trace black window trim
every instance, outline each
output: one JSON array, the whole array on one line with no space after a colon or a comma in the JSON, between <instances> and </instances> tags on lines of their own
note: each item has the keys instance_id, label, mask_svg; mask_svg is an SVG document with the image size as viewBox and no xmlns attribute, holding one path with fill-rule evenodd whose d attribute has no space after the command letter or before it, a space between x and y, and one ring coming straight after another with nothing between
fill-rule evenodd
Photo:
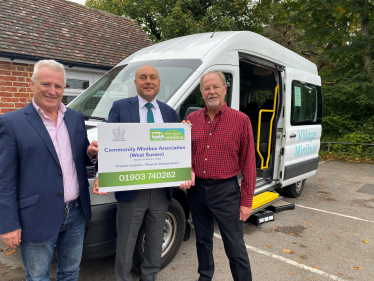
<instances>
[{"instance_id":1,"label":"black window trim","mask_svg":"<svg viewBox=\"0 0 374 281\"><path fill-rule=\"evenodd\" d=\"M323 110L323 105L322 100L323 102L322 86L318 85L308 82L297 80L295 79L291 81L291 100L290 117L289 121L291 126L301 126L320 125L322 124ZM292 108L293 94L292 96L294 83L295 82L305 85L309 85L315 87L316 87L317 91L320 91L321 95L321 108L319 109L321 112L321 117L319 120L318 118L316 119L321 121L317 122L311 122L313 123L305 122L301 122L298 124L292 123ZM318 109L318 104L317 107Z\"/></svg>"}]
</instances>

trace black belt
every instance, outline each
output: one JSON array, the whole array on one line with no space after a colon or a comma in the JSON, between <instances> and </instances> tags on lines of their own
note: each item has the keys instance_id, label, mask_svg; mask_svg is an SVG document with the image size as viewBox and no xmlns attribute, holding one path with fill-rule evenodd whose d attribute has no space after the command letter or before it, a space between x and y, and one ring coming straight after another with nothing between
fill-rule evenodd
<instances>
[{"instance_id":1,"label":"black belt","mask_svg":"<svg viewBox=\"0 0 374 281\"><path fill-rule=\"evenodd\" d=\"M204 179L196 177L195 179L196 181L204 184L209 186L225 182L232 180L233 179L237 177L235 175L234 177L223 179L214 180L212 179Z\"/></svg>"}]
</instances>

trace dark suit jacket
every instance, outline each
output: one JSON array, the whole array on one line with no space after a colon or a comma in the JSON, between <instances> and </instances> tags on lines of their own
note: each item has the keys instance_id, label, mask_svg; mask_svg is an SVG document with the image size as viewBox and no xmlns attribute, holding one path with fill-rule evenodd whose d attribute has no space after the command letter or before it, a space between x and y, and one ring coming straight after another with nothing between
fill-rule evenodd
<instances>
[{"instance_id":1,"label":"dark suit jacket","mask_svg":"<svg viewBox=\"0 0 374 281\"><path fill-rule=\"evenodd\" d=\"M108 121L106 122L113 123L140 123L138 95L130 98L122 99L114 102L109 114ZM176 111L166 104L159 101L157 101L159 106L164 123L172 123L177 121ZM137 193L137 190L130 191L115 192L115 197L118 201L127 202L132 201L135 197ZM171 201L173 190L173 188L168 188L167 191L168 199Z\"/></svg>"},{"instance_id":2,"label":"dark suit jacket","mask_svg":"<svg viewBox=\"0 0 374 281\"><path fill-rule=\"evenodd\" d=\"M26 107L0 116L0 233L6 233L22 228L21 239L27 241L46 241L54 239L59 232L63 222L64 202L64 193L62 172L58 157L49 134L39 115L31 103ZM86 166L90 161L87 155L87 148L89 144L82 114L67 108L64 119L69 133L72 151L78 177L81 201L85 220L89 221L91 217L91 211Z\"/></svg>"}]
</instances>

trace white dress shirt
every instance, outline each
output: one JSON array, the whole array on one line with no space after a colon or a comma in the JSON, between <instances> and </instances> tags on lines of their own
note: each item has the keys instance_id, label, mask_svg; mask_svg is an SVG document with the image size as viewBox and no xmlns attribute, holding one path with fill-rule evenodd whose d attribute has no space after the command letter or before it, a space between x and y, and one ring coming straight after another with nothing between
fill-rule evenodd
<instances>
[{"instance_id":1,"label":"white dress shirt","mask_svg":"<svg viewBox=\"0 0 374 281\"><path fill-rule=\"evenodd\" d=\"M147 117L148 109L145 105L149 102L147 101L139 95L138 94L139 108L140 123L147 123ZM154 119L154 123L164 123L160 109L157 101L156 98L151 102L152 104L152 108L151 108L153 115Z\"/></svg>"}]
</instances>

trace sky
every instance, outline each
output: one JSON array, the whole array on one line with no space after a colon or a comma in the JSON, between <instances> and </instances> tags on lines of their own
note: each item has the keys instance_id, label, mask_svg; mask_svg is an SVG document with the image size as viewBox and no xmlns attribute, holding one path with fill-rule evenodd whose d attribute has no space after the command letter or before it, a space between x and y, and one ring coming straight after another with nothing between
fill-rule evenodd
<instances>
[{"instance_id":1,"label":"sky","mask_svg":"<svg viewBox=\"0 0 374 281\"><path fill-rule=\"evenodd\" d=\"M69 1L78 3L84 5L86 0L69 0Z\"/></svg>"}]
</instances>

